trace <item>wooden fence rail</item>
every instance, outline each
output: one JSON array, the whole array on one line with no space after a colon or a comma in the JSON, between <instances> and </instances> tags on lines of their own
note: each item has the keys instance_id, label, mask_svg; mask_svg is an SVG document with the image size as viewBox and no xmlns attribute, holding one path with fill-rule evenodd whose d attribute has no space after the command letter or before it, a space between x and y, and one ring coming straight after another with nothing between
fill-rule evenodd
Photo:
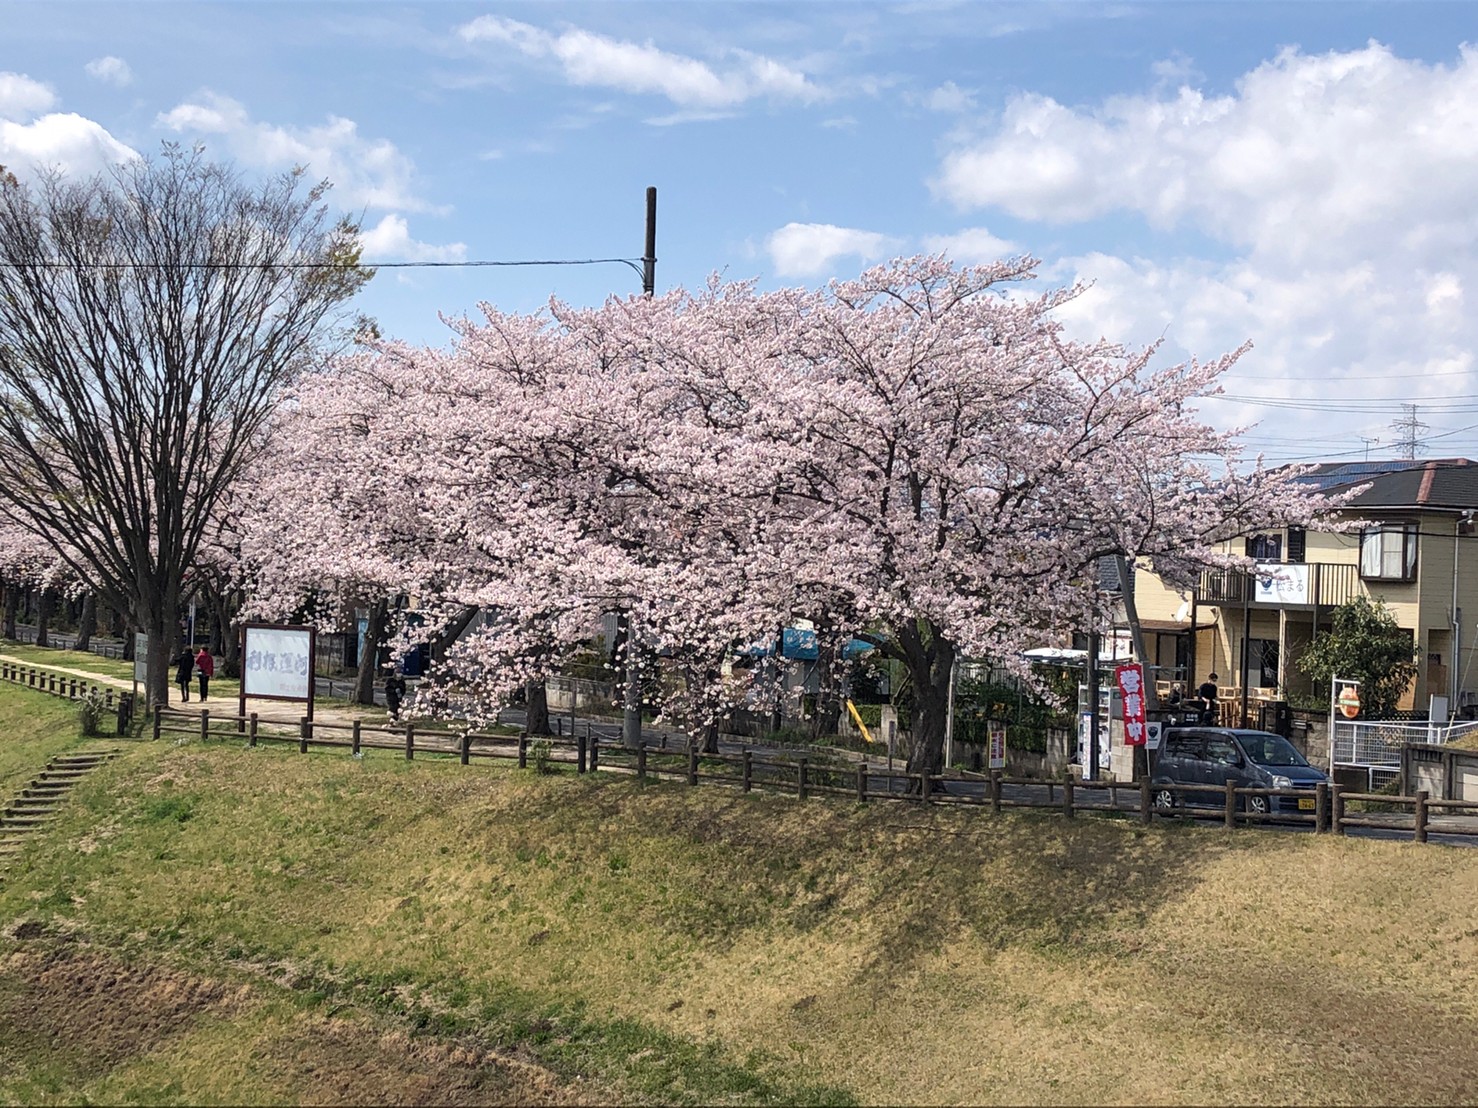
<instances>
[{"instance_id":1,"label":"wooden fence rail","mask_svg":"<svg viewBox=\"0 0 1478 1108\"><path fill-rule=\"evenodd\" d=\"M1008 808L1055 810L1070 819L1083 812L1136 817L1145 824L1161 819L1221 821L1228 829L1268 823L1310 826L1315 832L1342 834L1359 827L1410 833L1416 842L1427 842L1431 833L1478 836L1478 819L1457 817L1478 814L1478 802L1433 799L1424 791L1411 796L1346 792L1337 784L1320 783L1314 790L1243 788L1228 780L1224 786L1059 779L1012 778L1001 774L928 775L752 749L704 754L694 747L643 742L633 750L619 742L619 731L588 725L551 736L478 732L469 728L451 730L408 722L393 727L302 719L295 724L263 722L255 712L245 716L164 708L153 715L153 737L176 734L199 740L229 739L255 746L267 742L294 743L303 754L315 747L345 749L360 757L368 750L396 751L409 761L420 755L457 758L463 766L478 760L510 760L523 769L533 759L574 765L578 773L603 771L634 775L639 780L665 780L782 792L804 800L820 794L865 803L879 799L1000 810ZM112 689L41 667L3 661L0 680L72 700L96 693L115 712L120 698Z\"/></svg>"},{"instance_id":2,"label":"wooden fence rail","mask_svg":"<svg viewBox=\"0 0 1478 1108\"><path fill-rule=\"evenodd\" d=\"M104 710L117 714L123 694L109 686L101 685L86 679L45 667L0 660L0 680L36 690L70 701L79 701L93 695L101 700Z\"/></svg>"}]
</instances>

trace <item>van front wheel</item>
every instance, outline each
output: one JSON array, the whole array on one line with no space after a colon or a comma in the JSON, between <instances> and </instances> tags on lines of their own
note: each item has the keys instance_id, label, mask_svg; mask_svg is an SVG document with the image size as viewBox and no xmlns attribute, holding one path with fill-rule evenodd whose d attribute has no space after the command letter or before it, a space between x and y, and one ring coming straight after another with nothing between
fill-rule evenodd
<instances>
[{"instance_id":1,"label":"van front wheel","mask_svg":"<svg viewBox=\"0 0 1478 1108\"><path fill-rule=\"evenodd\" d=\"M1154 808L1160 811L1169 811L1174 809L1176 799L1175 795L1171 790L1162 788L1155 791L1153 799Z\"/></svg>"},{"instance_id":2,"label":"van front wheel","mask_svg":"<svg viewBox=\"0 0 1478 1108\"><path fill-rule=\"evenodd\" d=\"M1263 795L1249 795L1244 798L1244 811L1250 814L1260 816L1268 815L1270 811L1270 798Z\"/></svg>"}]
</instances>

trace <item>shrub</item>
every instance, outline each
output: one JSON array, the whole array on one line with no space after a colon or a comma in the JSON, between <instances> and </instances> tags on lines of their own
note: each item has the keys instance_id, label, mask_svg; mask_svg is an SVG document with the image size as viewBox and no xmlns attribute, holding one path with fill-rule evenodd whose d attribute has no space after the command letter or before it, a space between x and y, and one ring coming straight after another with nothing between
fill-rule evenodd
<instances>
[{"instance_id":1,"label":"shrub","mask_svg":"<svg viewBox=\"0 0 1478 1108\"><path fill-rule=\"evenodd\" d=\"M551 742L545 738L534 742L530 748L533 766L536 773L543 775L551 774L557 771L552 756L553 747Z\"/></svg>"},{"instance_id":2,"label":"shrub","mask_svg":"<svg viewBox=\"0 0 1478 1108\"><path fill-rule=\"evenodd\" d=\"M78 710L81 733L84 737L92 737L104 735L104 718L107 714L104 696L94 687L80 698Z\"/></svg>"}]
</instances>

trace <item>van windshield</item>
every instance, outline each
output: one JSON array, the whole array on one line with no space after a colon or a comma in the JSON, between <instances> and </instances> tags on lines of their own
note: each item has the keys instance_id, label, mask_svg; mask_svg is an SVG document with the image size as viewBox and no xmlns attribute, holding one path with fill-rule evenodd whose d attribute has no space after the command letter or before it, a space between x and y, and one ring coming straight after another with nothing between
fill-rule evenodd
<instances>
[{"instance_id":1,"label":"van windshield","mask_svg":"<svg viewBox=\"0 0 1478 1108\"><path fill-rule=\"evenodd\" d=\"M1239 741L1250 760L1257 764L1265 766L1307 766L1308 762L1288 741L1280 736L1270 734L1253 736L1243 735L1239 737Z\"/></svg>"}]
</instances>

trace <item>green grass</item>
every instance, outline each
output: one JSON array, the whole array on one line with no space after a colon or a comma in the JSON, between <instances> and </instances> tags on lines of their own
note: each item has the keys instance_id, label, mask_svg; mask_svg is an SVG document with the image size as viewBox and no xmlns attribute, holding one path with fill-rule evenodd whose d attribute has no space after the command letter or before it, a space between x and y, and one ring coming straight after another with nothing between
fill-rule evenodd
<instances>
[{"instance_id":1,"label":"green grass","mask_svg":"<svg viewBox=\"0 0 1478 1108\"><path fill-rule=\"evenodd\" d=\"M143 742L78 786L60 822L13 866L0 893L0 986L0 1101L345 1101L366 1096L352 1075L373 1072L380 1099L587 1099L669 1103L1467 1101L1478 1081L1477 851L1113 821L785 798L606 776L579 777L372 752L359 762L340 752ZM537 1087L491 1061L512 1056L537 1066ZM115 1026L130 1012L153 1005L144 1035ZM44 712L45 698L0 687L0 709L24 696Z\"/></svg>"},{"instance_id":2,"label":"green grass","mask_svg":"<svg viewBox=\"0 0 1478 1108\"><path fill-rule=\"evenodd\" d=\"M35 692L22 692L0 685L0 798L8 799L43 767L50 757L96 741L81 738L77 705Z\"/></svg>"}]
</instances>

